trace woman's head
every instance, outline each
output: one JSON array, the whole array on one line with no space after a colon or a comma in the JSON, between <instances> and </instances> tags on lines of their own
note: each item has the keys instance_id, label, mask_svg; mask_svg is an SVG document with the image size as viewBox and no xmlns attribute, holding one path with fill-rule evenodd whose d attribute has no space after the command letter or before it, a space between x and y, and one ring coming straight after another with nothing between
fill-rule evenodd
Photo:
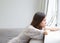
<instances>
[{"instance_id":1,"label":"woman's head","mask_svg":"<svg viewBox=\"0 0 60 43\"><path fill-rule=\"evenodd\" d=\"M38 12L36 13L35 14L32 21L31 25L38 29L43 29L41 28L45 27L46 23L45 15L46 16L45 14L41 12Z\"/></svg>"}]
</instances>

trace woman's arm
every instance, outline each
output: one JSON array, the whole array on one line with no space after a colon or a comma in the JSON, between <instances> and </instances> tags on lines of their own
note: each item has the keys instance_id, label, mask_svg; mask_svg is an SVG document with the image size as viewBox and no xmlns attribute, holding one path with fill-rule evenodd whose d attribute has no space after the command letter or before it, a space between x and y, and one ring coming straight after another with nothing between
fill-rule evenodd
<instances>
[{"instance_id":1,"label":"woman's arm","mask_svg":"<svg viewBox=\"0 0 60 43\"><path fill-rule=\"evenodd\" d=\"M29 30L25 31L25 35L29 36L30 38L37 39L43 39L43 34L46 34L47 36L47 32L42 30L36 29L30 29L32 28L28 29Z\"/></svg>"},{"instance_id":2,"label":"woman's arm","mask_svg":"<svg viewBox=\"0 0 60 43\"><path fill-rule=\"evenodd\" d=\"M56 31L60 30L60 28L54 27L46 27L44 30Z\"/></svg>"}]
</instances>

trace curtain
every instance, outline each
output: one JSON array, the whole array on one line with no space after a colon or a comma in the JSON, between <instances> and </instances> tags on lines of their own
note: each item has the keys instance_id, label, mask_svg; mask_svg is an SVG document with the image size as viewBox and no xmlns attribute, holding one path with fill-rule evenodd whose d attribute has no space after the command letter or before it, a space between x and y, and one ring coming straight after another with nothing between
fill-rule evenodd
<instances>
[{"instance_id":1,"label":"curtain","mask_svg":"<svg viewBox=\"0 0 60 43\"><path fill-rule=\"evenodd\" d=\"M47 26L52 26L50 27L55 26L57 26L57 0L49 0L48 5L47 11L46 15L47 13L46 18Z\"/></svg>"}]
</instances>

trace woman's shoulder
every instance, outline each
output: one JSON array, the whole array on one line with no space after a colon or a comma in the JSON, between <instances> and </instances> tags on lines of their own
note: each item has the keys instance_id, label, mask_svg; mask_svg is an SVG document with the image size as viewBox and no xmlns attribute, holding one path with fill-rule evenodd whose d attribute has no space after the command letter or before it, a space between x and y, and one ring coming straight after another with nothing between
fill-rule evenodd
<instances>
[{"instance_id":1,"label":"woman's shoulder","mask_svg":"<svg viewBox=\"0 0 60 43\"><path fill-rule=\"evenodd\" d=\"M27 26L24 30L24 32L30 32L36 30L36 28L35 28L31 25Z\"/></svg>"},{"instance_id":2,"label":"woman's shoulder","mask_svg":"<svg viewBox=\"0 0 60 43\"><path fill-rule=\"evenodd\" d=\"M31 25L28 25L27 28L35 28Z\"/></svg>"},{"instance_id":3,"label":"woman's shoulder","mask_svg":"<svg viewBox=\"0 0 60 43\"><path fill-rule=\"evenodd\" d=\"M35 26L30 25L25 28L28 30L32 30L30 29L34 30L38 28L33 27Z\"/></svg>"},{"instance_id":4,"label":"woman's shoulder","mask_svg":"<svg viewBox=\"0 0 60 43\"><path fill-rule=\"evenodd\" d=\"M40 30L36 28L31 25L30 25L26 27L26 31L40 31Z\"/></svg>"},{"instance_id":5,"label":"woman's shoulder","mask_svg":"<svg viewBox=\"0 0 60 43\"><path fill-rule=\"evenodd\" d=\"M30 30L35 28L31 25L29 25L24 29L26 30Z\"/></svg>"}]
</instances>

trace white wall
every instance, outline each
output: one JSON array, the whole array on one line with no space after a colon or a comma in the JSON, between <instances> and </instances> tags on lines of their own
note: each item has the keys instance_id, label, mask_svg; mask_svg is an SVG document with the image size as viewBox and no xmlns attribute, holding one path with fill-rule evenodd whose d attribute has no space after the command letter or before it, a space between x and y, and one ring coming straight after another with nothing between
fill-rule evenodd
<instances>
[{"instance_id":1,"label":"white wall","mask_svg":"<svg viewBox=\"0 0 60 43\"><path fill-rule=\"evenodd\" d=\"M45 0L0 0L0 28L23 28L30 24L32 18L35 12L40 11L44 11L44 8Z\"/></svg>"}]
</instances>

